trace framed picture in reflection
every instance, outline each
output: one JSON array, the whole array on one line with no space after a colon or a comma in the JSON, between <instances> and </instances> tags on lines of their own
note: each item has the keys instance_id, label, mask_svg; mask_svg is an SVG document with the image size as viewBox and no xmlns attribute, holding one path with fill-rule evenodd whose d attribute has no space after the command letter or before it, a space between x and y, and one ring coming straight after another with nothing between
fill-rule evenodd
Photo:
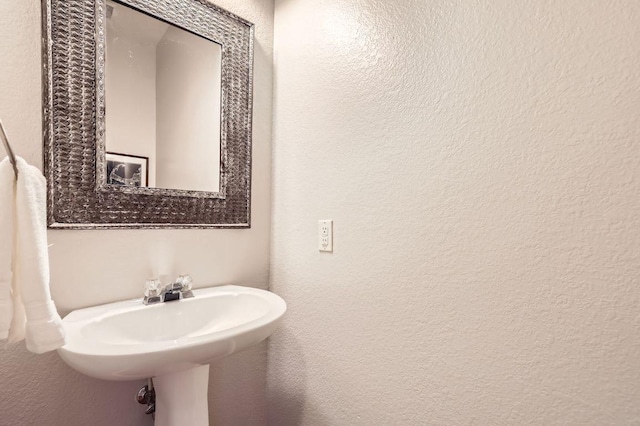
<instances>
[{"instance_id":1,"label":"framed picture in reflection","mask_svg":"<svg viewBox=\"0 0 640 426\"><path fill-rule=\"evenodd\" d=\"M110 152L106 152L107 171L106 175L107 179L107 184L137 187L148 187L148 157L137 156Z\"/></svg>"}]
</instances>

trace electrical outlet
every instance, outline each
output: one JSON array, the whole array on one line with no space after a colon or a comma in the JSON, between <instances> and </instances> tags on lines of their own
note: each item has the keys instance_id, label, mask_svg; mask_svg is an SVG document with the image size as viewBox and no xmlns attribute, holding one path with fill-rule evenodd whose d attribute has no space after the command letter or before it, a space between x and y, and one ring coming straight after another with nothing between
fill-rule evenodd
<instances>
[{"instance_id":1,"label":"electrical outlet","mask_svg":"<svg viewBox=\"0 0 640 426\"><path fill-rule=\"evenodd\" d=\"M333 220L319 220L318 227L318 247L319 251L326 252L333 252Z\"/></svg>"}]
</instances>

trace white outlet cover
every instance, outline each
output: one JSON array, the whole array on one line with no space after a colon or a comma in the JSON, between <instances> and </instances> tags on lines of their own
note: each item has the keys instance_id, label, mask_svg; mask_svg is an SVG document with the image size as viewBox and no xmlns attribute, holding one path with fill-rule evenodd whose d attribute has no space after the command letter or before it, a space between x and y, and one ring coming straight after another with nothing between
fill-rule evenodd
<instances>
[{"instance_id":1,"label":"white outlet cover","mask_svg":"<svg viewBox=\"0 0 640 426\"><path fill-rule=\"evenodd\" d=\"M333 252L333 220L319 220L318 225L318 250L322 252Z\"/></svg>"}]
</instances>

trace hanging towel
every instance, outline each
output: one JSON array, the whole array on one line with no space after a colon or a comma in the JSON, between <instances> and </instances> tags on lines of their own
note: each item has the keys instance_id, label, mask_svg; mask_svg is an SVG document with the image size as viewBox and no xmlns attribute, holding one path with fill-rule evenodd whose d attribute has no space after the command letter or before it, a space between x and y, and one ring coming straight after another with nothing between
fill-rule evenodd
<instances>
[{"instance_id":1,"label":"hanging towel","mask_svg":"<svg viewBox=\"0 0 640 426\"><path fill-rule=\"evenodd\" d=\"M61 319L51 298L49 286L49 268L46 221L46 182L40 171L35 167L29 165L21 158L17 156L18 175L15 194L15 234L13 288L12 286L13 317L8 337L10 344L26 338L27 349L35 353L42 353L57 349L65 344L65 335Z\"/></svg>"},{"instance_id":2,"label":"hanging towel","mask_svg":"<svg viewBox=\"0 0 640 426\"><path fill-rule=\"evenodd\" d=\"M7 339L11 323L13 316L12 289L12 282L14 234L15 185L16 181L13 168L8 157L7 157L0 162L0 339Z\"/></svg>"}]
</instances>

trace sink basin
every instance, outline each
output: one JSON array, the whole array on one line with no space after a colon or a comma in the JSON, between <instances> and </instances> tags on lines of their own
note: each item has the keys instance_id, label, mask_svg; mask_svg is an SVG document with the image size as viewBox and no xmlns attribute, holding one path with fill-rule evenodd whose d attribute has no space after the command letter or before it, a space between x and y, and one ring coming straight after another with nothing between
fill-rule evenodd
<instances>
[{"instance_id":1,"label":"sink basin","mask_svg":"<svg viewBox=\"0 0 640 426\"><path fill-rule=\"evenodd\" d=\"M61 356L72 368L92 377L109 380L130 380L147 378L207 363L258 343L272 334L286 309L286 304L279 296L265 290L230 285L194 290L194 298L146 306L138 299L108 304L74 311L63 319L68 343L58 351Z\"/></svg>"},{"instance_id":2,"label":"sink basin","mask_svg":"<svg viewBox=\"0 0 640 426\"><path fill-rule=\"evenodd\" d=\"M229 285L195 290L192 298L146 306L138 299L114 303L73 311L63 319L68 343L58 351L63 360L74 369L92 377L109 380L131 380L153 377L156 388L156 424L208 424L191 417L195 411L192 406L186 414L179 408L180 404L194 405L194 393L201 394L204 382L204 406L206 412L206 396L208 381L208 363L256 344L272 334L286 310L286 304L279 296L268 291L246 287ZM163 411L174 416L173 420L162 416Z\"/></svg>"}]
</instances>

